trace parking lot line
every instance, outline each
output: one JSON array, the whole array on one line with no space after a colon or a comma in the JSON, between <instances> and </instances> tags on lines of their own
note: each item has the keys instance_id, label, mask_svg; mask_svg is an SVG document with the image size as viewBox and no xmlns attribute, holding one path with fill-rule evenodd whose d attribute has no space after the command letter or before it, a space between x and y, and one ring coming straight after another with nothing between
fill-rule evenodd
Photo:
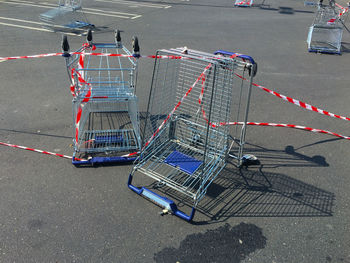
<instances>
[{"instance_id":1,"label":"parking lot line","mask_svg":"<svg viewBox=\"0 0 350 263\"><path fill-rule=\"evenodd\" d=\"M157 4L145 3L134 2L121 0L96 0L94 1L98 2L115 3L127 5L131 5L137 7L135 6L145 7L165 9L172 7L168 5Z\"/></svg>"},{"instance_id":2,"label":"parking lot line","mask_svg":"<svg viewBox=\"0 0 350 263\"><path fill-rule=\"evenodd\" d=\"M12 24L8 23L0 22L0 25L10 26L13 27L17 27L21 28L34 30L39 31L50 32L54 32L51 30L43 28L33 27L16 24ZM33 24L42 25L42 23L34 21L20 19L5 17L0 17L0 20L16 21L17 22L28 23ZM76 36L76 34L71 33L67 32L64 34L72 35Z\"/></svg>"},{"instance_id":3,"label":"parking lot line","mask_svg":"<svg viewBox=\"0 0 350 263\"><path fill-rule=\"evenodd\" d=\"M121 18L128 19L134 19L141 16L141 15L130 13L126 13L111 11L96 9L88 8L84 8L84 13L89 14L97 15L101 16L105 16ZM54 7L57 7L57 5L49 4L50 3L40 4L35 4L31 2L27 1L5 1L1 3L16 5L31 6L35 7L51 9Z\"/></svg>"}]
</instances>

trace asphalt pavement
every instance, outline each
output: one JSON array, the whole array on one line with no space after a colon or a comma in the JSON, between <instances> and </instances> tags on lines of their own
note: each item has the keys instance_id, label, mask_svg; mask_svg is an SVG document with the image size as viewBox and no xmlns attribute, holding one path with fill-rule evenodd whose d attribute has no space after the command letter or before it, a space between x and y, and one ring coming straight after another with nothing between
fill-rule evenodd
<instances>
[{"instance_id":1,"label":"asphalt pavement","mask_svg":"<svg viewBox=\"0 0 350 263\"><path fill-rule=\"evenodd\" d=\"M263 263L296 262L300 263L327 262L350 262L350 166L346 156L350 155L350 141L333 136L288 128L248 126L245 151L259 157L260 165L239 169L229 164L212 184L205 199L200 202L192 224L171 215L159 215L162 209L129 190L126 183L133 164L76 168L69 160L0 145L0 262L182 262L252 262ZM316 54L307 52L306 37L317 7L307 6L300 0L257 0L252 7L236 8L230 0L127 0L89 0L82 3L87 19L96 26L93 38L100 42L113 42L115 28L121 29L123 42L130 48L133 35L138 37L142 55L153 55L158 49L184 46L211 53L219 49L238 52L252 56L258 62L258 71L255 82L269 89L336 114L349 117L349 81L350 33L344 30L341 55ZM0 61L0 141L69 155L73 154L72 141L73 137L72 100L64 59L59 57ZM49 32L40 26L39 15L53 7L57 2L6 0L0 2L0 57L16 56L60 52L62 33ZM282 100L254 87L248 121L296 124L349 135L347 121L312 112ZM139 66L137 92L141 113L146 111L154 60L141 57ZM85 40L84 35L68 34L71 50L78 49ZM189 211L189 207L185 204L182 209Z\"/></svg>"}]
</instances>

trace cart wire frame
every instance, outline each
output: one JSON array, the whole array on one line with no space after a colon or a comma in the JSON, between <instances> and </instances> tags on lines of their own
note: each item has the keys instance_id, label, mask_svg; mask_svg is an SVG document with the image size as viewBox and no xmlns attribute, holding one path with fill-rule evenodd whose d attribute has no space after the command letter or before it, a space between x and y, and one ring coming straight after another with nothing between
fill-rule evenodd
<instances>
[{"instance_id":1,"label":"cart wire frame","mask_svg":"<svg viewBox=\"0 0 350 263\"><path fill-rule=\"evenodd\" d=\"M348 9L344 8L337 4L333 5L327 6L319 6L314 19L313 23L309 29L307 40L308 50L310 52L322 53L337 54L341 55L341 43L343 32L343 27L348 15Z\"/></svg>"},{"instance_id":2,"label":"cart wire frame","mask_svg":"<svg viewBox=\"0 0 350 263\"><path fill-rule=\"evenodd\" d=\"M40 14L39 18L42 23L43 21L43 27L49 29L53 31L61 31L84 30L94 28L93 24L89 23L82 9L82 0L59 0L58 6L44 13Z\"/></svg>"},{"instance_id":3,"label":"cart wire frame","mask_svg":"<svg viewBox=\"0 0 350 263\"><path fill-rule=\"evenodd\" d=\"M130 174L128 181L128 187L135 192L151 200L169 212L174 214L187 221L192 221L196 206L205 195L210 185L225 166L228 158L234 157L237 165L241 165L246 129L246 124L240 129L226 125L232 117L247 123L252 80L256 72L256 64L252 57L220 50L212 54L199 51L181 48L165 50L159 50L156 55L144 129L142 133L143 148L137 163ZM173 201L144 187L137 187L132 184L133 177L136 173L145 175L156 182L156 186L173 190L179 193L182 197L191 199L193 203L191 213L187 214L179 210ZM250 74L250 81L244 82L234 74ZM183 59L157 59L167 55L181 57Z\"/></svg>"},{"instance_id":4,"label":"cart wire frame","mask_svg":"<svg viewBox=\"0 0 350 263\"><path fill-rule=\"evenodd\" d=\"M118 162L128 162L133 161L137 158L133 153L140 151L141 141L139 122L138 100L136 96L136 88L138 55L132 53L122 44L119 31L116 31L116 43L93 43L91 31L88 32L88 43L84 44L81 48L77 50L76 55L71 56L65 50L66 65L71 82L73 121L75 129L73 164L77 165ZM102 53L108 53L109 50L114 49L118 54L124 52L127 56L126 58L102 56L91 56L87 54L96 49ZM63 49L67 49L68 42L66 45Z\"/></svg>"}]
</instances>

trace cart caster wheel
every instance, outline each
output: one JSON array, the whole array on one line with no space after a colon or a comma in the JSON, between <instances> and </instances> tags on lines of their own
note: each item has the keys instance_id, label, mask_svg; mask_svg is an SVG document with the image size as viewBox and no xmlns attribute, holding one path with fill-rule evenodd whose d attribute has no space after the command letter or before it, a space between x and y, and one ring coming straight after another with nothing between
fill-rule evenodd
<instances>
[{"instance_id":1,"label":"cart caster wheel","mask_svg":"<svg viewBox=\"0 0 350 263\"><path fill-rule=\"evenodd\" d=\"M68 39L66 35L64 35L62 39L62 49L64 54L63 55L63 56L68 57L70 56L69 52L70 48L68 41Z\"/></svg>"},{"instance_id":2,"label":"cart caster wheel","mask_svg":"<svg viewBox=\"0 0 350 263\"><path fill-rule=\"evenodd\" d=\"M245 167L252 165L259 165L260 163L260 162L257 157L251 154L247 154L243 156L241 160L242 162L241 166L247 166Z\"/></svg>"},{"instance_id":3,"label":"cart caster wheel","mask_svg":"<svg viewBox=\"0 0 350 263\"><path fill-rule=\"evenodd\" d=\"M135 35L132 40L133 54L134 57L140 57L140 49L138 41L138 39Z\"/></svg>"}]
</instances>

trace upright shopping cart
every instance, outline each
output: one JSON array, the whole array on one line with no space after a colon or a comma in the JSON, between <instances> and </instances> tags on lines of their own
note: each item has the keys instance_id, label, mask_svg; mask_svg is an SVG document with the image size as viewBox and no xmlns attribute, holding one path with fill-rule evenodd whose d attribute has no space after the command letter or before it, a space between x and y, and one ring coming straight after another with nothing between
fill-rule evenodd
<instances>
[{"instance_id":1,"label":"upright shopping cart","mask_svg":"<svg viewBox=\"0 0 350 263\"><path fill-rule=\"evenodd\" d=\"M89 23L82 9L82 0L59 0L58 6L44 13L40 14L39 18L43 23L43 27L54 31L58 31L77 30L93 28L94 26L93 24Z\"/></svg>"},{"instance_id":2,"label":"upright shopping cart","mask_svg":"<svg viewBox=\"0 0 350 263\"><path fill-rule=\"evenodd\" d=\"M145 127L143 131L143 147L139 161L134 167L129 177L128 184L129 188L137 193L151 200L168 211L188 221L192 220L197 204L205 195L209 186L225 166L228 158L236 150L235 160L240 163L244 143L245 129L240 131L237 145L233 146L229 120L243 116L243 121L247 122L251 85L256 68L254 60L248 56L222 51L211 54L194 50L185 50L178 48L174 49L157 51L147 112ZM173 192L177 198L189 198L193 210L189 214L179 210L175 202L145 187L139 187L132 184L134 174L140 174L153 181L155 188L161 189L166 193ZM237 100L240 105L236 105Z\"/></svg>"},{"instance_id":3,"label":"upright shopping cart","mask_svg":"<svg viewBox=\"0 0 350 263\"><path fill-rule=\"evenodd\" d=\"M314 52L336 54L341 54L341 43L344 23L347 16L347 12L348 10L332 2L334 4L327 6L319 6L314 20L312 25L309 29L308 38L307 37L308 51L310 52Z\"/></svg>"},{"instance_id":4,"label":"upright shopping cart","mask_svg":"<svg viewBox=\"0 0 350 263\"><path fill-rule=\"evenodd\" d=\"M134 36L133 45L133 54L121 43L120 31L116 31L115 43L92 43L92 34L90 30L87 37L88 42L75 52L76 54L71 56L69 52L69 46L66 38L64 38L63 47L67 68L72 80L71 91L73 95L73 119L75 130L73 164L77 165L116 162L127 162L135 160L136 155L140 150L141 141L139 123L138 101L136 95L137 66L139 54L138 38Z\"/></svg>"}]
</instances>

